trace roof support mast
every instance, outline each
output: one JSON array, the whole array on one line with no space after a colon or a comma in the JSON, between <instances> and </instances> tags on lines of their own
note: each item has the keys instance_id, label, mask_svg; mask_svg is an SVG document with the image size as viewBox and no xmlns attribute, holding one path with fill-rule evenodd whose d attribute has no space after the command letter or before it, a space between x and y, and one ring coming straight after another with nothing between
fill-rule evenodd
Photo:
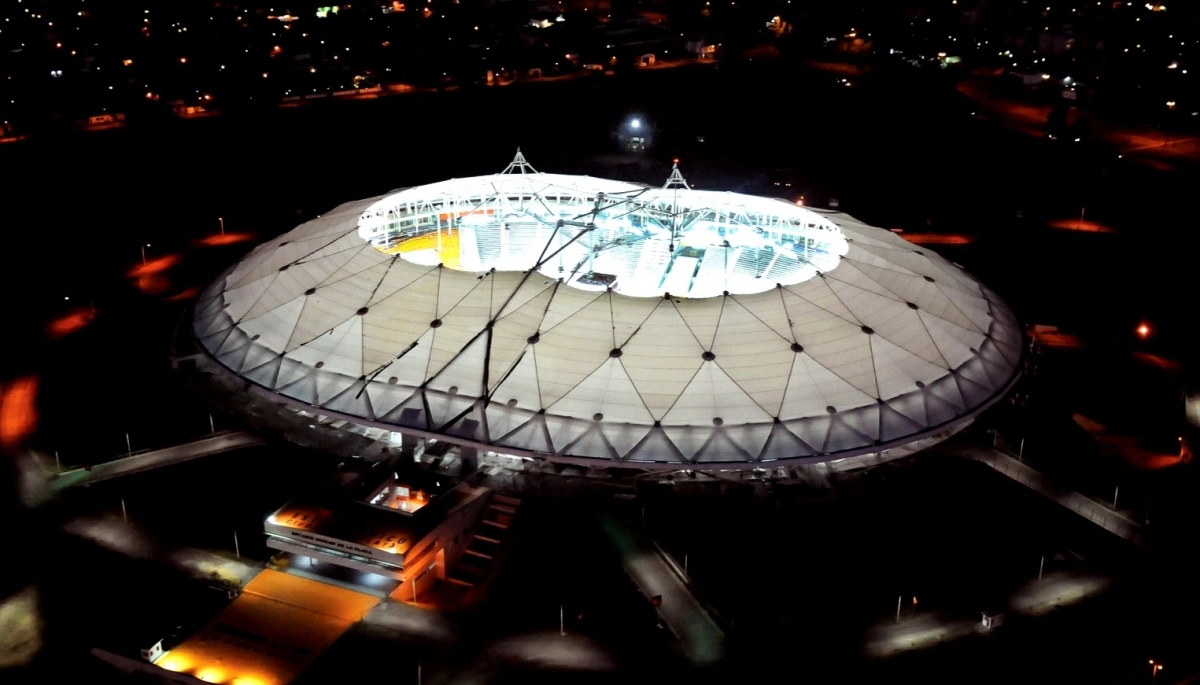
<instances>
[{"instance_id":1,"label":"roof support mast","mask_svg":"<svg viewBox=\"0 0 1200 685\"><path fill-rule=\"evenodd\" d=\"M679 230L678 212L678 192L679 188L688 189L687 181L683 178L678 166L677 160L673 166L672 171L663 187L664 189L673 189L673 194L671 214L671 236L669 246L671 252L674 252Z\"/></svg>"}]
</instances>

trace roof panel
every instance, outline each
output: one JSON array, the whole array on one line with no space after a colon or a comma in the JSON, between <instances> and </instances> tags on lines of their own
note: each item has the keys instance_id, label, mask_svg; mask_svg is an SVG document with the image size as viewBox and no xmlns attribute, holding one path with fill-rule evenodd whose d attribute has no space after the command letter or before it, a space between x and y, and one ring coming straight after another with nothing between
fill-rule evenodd
<instances>
[{"instance_id":1,"label":"roof panel","mask_svg":"<svg viewBox=\"0 0 1200 685\"><path fill-rule=\"evenodd\" d=\"M554 413L584 419L594 419L598 415L601 419L626 423L653 423L653 418L618 358L610 358L565 395L546 409Z\"/></svg>"}]
</instances>

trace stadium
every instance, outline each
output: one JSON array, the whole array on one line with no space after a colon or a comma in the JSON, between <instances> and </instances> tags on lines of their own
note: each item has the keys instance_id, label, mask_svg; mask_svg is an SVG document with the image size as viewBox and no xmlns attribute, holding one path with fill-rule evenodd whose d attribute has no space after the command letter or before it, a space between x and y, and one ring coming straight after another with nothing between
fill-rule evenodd
<instances>
[{"instance_id":1,"label":"stadium","mask_svg":"<svg viewBox=\"0 0 1200 685\"><path fill-rule=\"evenodd\" d=\"M537 171L519 154L502 173L417 186L346 204L259 246L201 293L191 326L202 356L257 396L396 445L405 438L447 443L465 451L602 467L717 470L876 460L909 454L954 434L1005 394L1019 375L1025 346L1020 325L1002 300L958 266L883 229L868 226L843 213L811 209L783 200L690 188L677 168L663 187Z\"/></svg>"}]
</instances>

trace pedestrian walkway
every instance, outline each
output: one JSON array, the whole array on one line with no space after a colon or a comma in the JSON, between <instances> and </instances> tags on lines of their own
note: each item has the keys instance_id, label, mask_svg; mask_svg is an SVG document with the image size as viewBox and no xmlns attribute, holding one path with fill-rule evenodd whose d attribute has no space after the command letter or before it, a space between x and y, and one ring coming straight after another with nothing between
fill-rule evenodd
<instances>
[{"instance_id":1,"label":"pedestrian walkway","mask_svg":"<svg viewBox=\"0 0 1200 685\"><path fill-rule=\"evenodd\" d=\"M48 474L48 484L50 489L57 492L72 487L98 482L183 462L193 459L238 449L266 444L265 440L258 435L238 430L219 432L173 446L138 453L112 461L95 465L89 468L77 468L57 474Z\"/></svg>"},{"instance_id":2,"label":"pedestrian walkway","mask_svg":"<svg viewBox=\"0 0 1200 685\"><path fill-rule=\"evenodd\" d=\"M686 657L694 664L704 666L714 664L722 658L725 648L725 636L712 618L691 593L642 531L610 514L603 514L599 520L602 530L618 550L623 567L635 584L647 598L661 597L661 605L658 609L660 618L679 641Z\"/></svg>"},{"instance_id":3,"label":"pedestrian walkway","mask_svg":"<svg viewBox=\"0 0 1200 685\"><path fill-rule=\"evenodd\" d=\"M1048 477L1024 463L992 448L982 447L960 446L947 451L985 464L1008 477L1049 498L1108 531L1141 547L1147 543L1144 528L1139 524L1102 504L1093 500L1078 492L1063 489L1056 486Z\"/></svg>"},{"instance_id":4,"label":"pedestrian walkway","mask_svg":"<svg viewBox=\"0 0 1200 685\"><path fill-rule=\"evenodd\" d=\"M864 656L871 658L885 658L905 652L924 649L974 635L985 635L990 632L983 624L979 615L967 616L945 612L916 613L910 608L907 614L897 620L885 620L871 627L867 632L864 643ZM1019 587L1009 596L1002 614L1014 617L1036 617L1099 595L1109 588L1112 580L1108 577L1083 573L1059 572L1037 579L1032 579ZM997 630L1008 631L1017 628L1007 623Z\"/></svg>"}]
</instances>

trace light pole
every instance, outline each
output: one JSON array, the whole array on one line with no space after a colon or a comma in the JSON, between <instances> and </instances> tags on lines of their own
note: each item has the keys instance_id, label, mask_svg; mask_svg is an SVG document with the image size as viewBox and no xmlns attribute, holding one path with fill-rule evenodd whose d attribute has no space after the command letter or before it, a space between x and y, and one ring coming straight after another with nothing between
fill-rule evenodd
<instances>
[{"instance_id":1,"label":"light pole","mask_svg":"<svg viewBox=\"0 0 1200 685\"><path fill-rule=\"evenodd\" d=\"M1151 667L1152 682L1156 681L1157 676L1158 672L1162 670L1163 666L1157 663L1152 659L1148 661Z\"/></svg>"},{"instance_id":2,"label":"light pole","mask_svg":"<svg viewBox=\"0 0 1200 685\"><path fill-rule=\"evenodd\" d=\"M151 247L150 243L145 245L141 247L141 254L144 267L147 262L146 253L144 248Z\"/></svg>"},{"instance_id":3,"label":"light pole","mask_svg":"<svg viewBox=\"0 0 1200 685\"><path fill-rule=\"evenodd\" d=\"M224 235L225 231L224 223L223 221L223 217L218 217L218 219L220 226L220 231L221 235Z\"/></svg>"}]
</instances>

